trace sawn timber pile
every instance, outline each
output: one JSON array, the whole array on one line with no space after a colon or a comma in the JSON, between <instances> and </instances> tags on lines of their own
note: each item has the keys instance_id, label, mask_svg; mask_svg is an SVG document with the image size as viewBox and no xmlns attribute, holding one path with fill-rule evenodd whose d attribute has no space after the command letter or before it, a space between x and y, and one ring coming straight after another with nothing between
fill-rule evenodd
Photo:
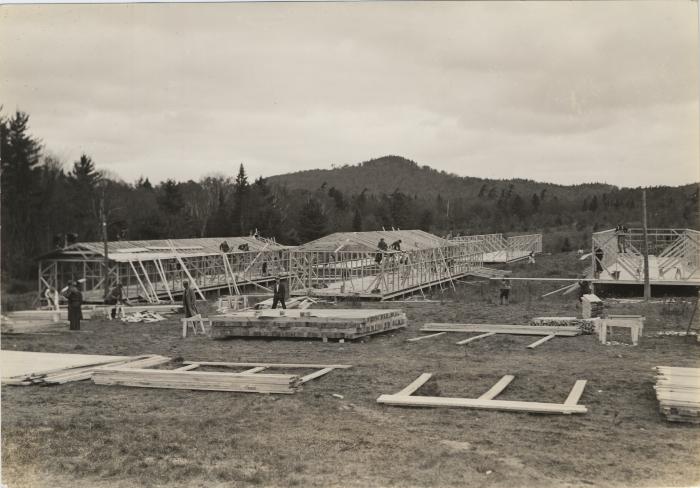
<instances>
[{"instance_id":1,"label":"sawn timber pile","mask_svg":"<svg viewBox=\"0 0 700 488\"><path fill-rule=\"evenodd\" d=\"M350 340L365 336L405 327L407 323L406 316L401 310L389 309L384 310L354 309L308 309L306 310L281 310L250 311L211 316L212 325L211 330L211 338L240 337L262 337L346 339Z\"/></svg>"}]
</instances>

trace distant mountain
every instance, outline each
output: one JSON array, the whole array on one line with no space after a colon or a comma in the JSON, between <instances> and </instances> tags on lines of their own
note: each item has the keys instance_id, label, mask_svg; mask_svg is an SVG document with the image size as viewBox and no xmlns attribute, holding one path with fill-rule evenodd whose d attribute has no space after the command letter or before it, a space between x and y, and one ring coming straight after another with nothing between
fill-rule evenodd
<instances>
[{"instance_id":1,"label":"distant mountain","mask_svg":"<svg viewBox=\"0 0 700 488\"><path fill-rule=\"evenodd\" d=\"M461 198L468 199L486 194L493 189L499 193L501 189L523 195L541 194L544 189L548 196L567 200L572 190L581 198L614 190L615 186L604 184L589 184L566 186L521 179L500 180L471 177L463 177L421 165L400 156L385 156L354 165L347 165L330 169L307 170L269 177L267 181L272 184L284 186L291 190L304 189L311 190L321 187L324 183L328 189L333 187L347 194L359 194L365 189L372 194L389 194L397 190L406 194L423 198L433 198L438 194L447 199Z\"/></svg>"}]
</instances>

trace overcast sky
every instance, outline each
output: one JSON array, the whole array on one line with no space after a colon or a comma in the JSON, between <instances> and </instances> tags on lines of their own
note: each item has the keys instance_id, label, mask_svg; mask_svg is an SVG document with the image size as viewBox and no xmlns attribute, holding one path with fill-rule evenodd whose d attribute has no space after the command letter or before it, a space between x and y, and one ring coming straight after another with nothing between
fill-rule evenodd
<instances>
[{"instance_id":1,"label":"overcast sky","mask_svg":"<svg viewBox=\"0 0 700 488\"><path fill-rule=\"evenodd\" d=\"M197 179L209 173L234 174L242 162L252 177L359 162L391 153L460 175L499 178L517 177L558 183L605 182L623 186L681 184L700 180L698 82L698 25L697 2L658 2L284 3L1 6L0 11L0 100L6 115L18 108L29 113L32 130L48 150L69 164L85 151L102 167L131 182L142 174L157 182L166 178Z\"/></svg>"}]
</instances>

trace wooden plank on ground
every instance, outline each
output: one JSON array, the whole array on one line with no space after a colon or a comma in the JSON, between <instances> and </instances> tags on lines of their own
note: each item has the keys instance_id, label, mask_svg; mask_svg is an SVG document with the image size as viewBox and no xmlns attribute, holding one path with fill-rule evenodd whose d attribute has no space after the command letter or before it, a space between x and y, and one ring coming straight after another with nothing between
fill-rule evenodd
<instances>
[{"instance_id":1,"label":"wooden plank on ground","mask_svg":"<svg viewBox=\"0 0 700 488\"><path fill-rule=\"evenodd\" d=\"M300 379L302 384L319 377L324 375L328 373L334 369L333 367L327 367L329 368L324 368L304 376Z\"/></svg>"},{"instance_id":2,"label":"wooden plank on ground","mask_svg":"<svg viewBox=\"0 0 700 488\"><path fill-rule=\"evenodd\" d=\"M432 338L440 336L446 333L447 332L437 332L439 333L430 334L412 338L411 339L407 339L407 342L413 342L429 338Z\"/></svg>"},{"instance_id":3,"label":"wooden plank on ground","mask_svg":"<svg viewBox=\"0 0 700 488\"><path fill-rule=\"evenodd\" d=\"M502 324L463 324L441 323L427 323L419 330L423 332L479 332L483 333L490 332L509 334L532 335L549 335L553 334L559 336L573 336L581 334L581 330L575 326L536 326L524 325Z\"/></svg>"},{"instance_id":4,"label":"wooden plank on ground","mask_svg":"<svg viewBox=\"0 0 700 488\"><path fill-rule=\"evenodd\" d=\"M493 410L514 411L537 413L560 413L564 414L587 413L587 408L582 405L570 405L550 403L494 400L469 399L463 398L394 395L381 395L377 400L378 403L401 406L426 407L443 407L489 409Z\"/></svg>"},{"instance_id":5,"label":"wooden plank on ground","mask_svg":"<svg viewBox=\"0 0 700 488\"><path fill-rule=\"evenodd\" d=\"M193 364L188 364L184 366L177 368L176 368L172 371L187 371L195 369L199 367L201 365L198 363L191 363Z\"/></svg>"},{"instance_id":6,"label":"wooden plank on ground","mask_svg":"<svg viewBox=\"0 0 700 488\"><path fill-rule=\"evenodd\" d=\"M485 393L478 397L481 400L492 400L502 392L510 383L514 379L514 375L505 375L494 385Z\"/></svg>"},{"instance_id":7,"label":"wooden plank on ground","mask_svg":"<svg viewBox=\"0 0 700 488\"><path fill-rule=\"evenodd\" d=\"M548 335L526 346L529 349L533 349L542 344L554 338L556 336L554 335Z\"/></svg>"},{"instance_id":8,"label":"wooden plank on ground","mask_svg":"<svg viewBox=\"0 0 700 488\"><path fill-rule=\"evenodd\" d=\"M268 368L264 367L265 366L259 366L244 371L239 374L254 374L262 371Z\"/></svg>"},{"instance_id":9,"label":"wooden plank on ground","mask_svg":"<svg viewBox=\"0 0 700 488\"><path fill-rule=\"evenodd\" d=\"M476 336L465 339L455 343L455 344L459 345L463 345L480 339L492 336L496 334L496 332L490 332L482 334Z\"/></svg>"},{"instance_id":10,"label":"wooden plank on ground","mask_svg":"<svg viewBox=\"0 0 700 488\"><path fill-rule=\"evenodd\" d=\"M582 394L588 380L577 380L575 384L564 403L564 404L569 406L577 404Z\"/></svg>"},{"instance_id":11,"label":"wooden plank on ground","mask_svg":"<svg viewBox=\"0 0 700 488\"><path fill-rule=\"evenodd\" d=\"M262 366L268 368L298 368L321 369L325 368L342 369L352 368L352 365L342 365L338 364L332 365L289 363L270 363L248 362L218 362L196 361L183 361L183 364L189 364L196 363L205 366L216 366L239 367L241 366L246 367L257 367Z\"/></svg>"},{"instance_id":12,"label":"wooden plank on ground","mask_svg":"<svg viewBox=\"0 0 700 488\"><path fill-rule=\"evenodd\" d=\"M432 373L422 373L419 377L406 387L394 395L392 396L409 396L411 395L428 381L432 377Z\"/></svg>"}]
</instances>

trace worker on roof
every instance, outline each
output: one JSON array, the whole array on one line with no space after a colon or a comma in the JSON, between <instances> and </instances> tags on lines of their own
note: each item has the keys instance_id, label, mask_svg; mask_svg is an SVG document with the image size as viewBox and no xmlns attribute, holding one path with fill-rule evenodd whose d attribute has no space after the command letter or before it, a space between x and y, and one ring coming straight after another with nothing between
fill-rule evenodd
<instances>
[{"instance_id":1,"label":"worker on roof","mask_svg":"<svg viewBox=\"0 0 700 488\"><path fill-rule=\"evenodd\" d=\"M380 251L376 253L375 260L378 265L379 264L381 263L383 257L382 253L388 250L388 246L383 237L382 238L381 237L377 246L379 250Z\"/></svg>"},{"instance_id":2,"label":"worker on roof","mask_svg":"<svg viewBox=\"0 0 700 488\"><path fill-rule=\"evenodd\" d=\"M227 253L230 251L230 247L228 243L224 240L220 245L219 247L222 253Z\"/></svg>"},{"instance_id":3,"label":"worker on roof","mask_svg":"<svg viewBox=\"0 0 700 488\"><path fill-rule=\"evenodd\" d=\"M393 242L390 247L391 247L392 250L397 251L401 251L401 246L402 240L400 239L398 240Z\"/></svg>"}]
</instances>

